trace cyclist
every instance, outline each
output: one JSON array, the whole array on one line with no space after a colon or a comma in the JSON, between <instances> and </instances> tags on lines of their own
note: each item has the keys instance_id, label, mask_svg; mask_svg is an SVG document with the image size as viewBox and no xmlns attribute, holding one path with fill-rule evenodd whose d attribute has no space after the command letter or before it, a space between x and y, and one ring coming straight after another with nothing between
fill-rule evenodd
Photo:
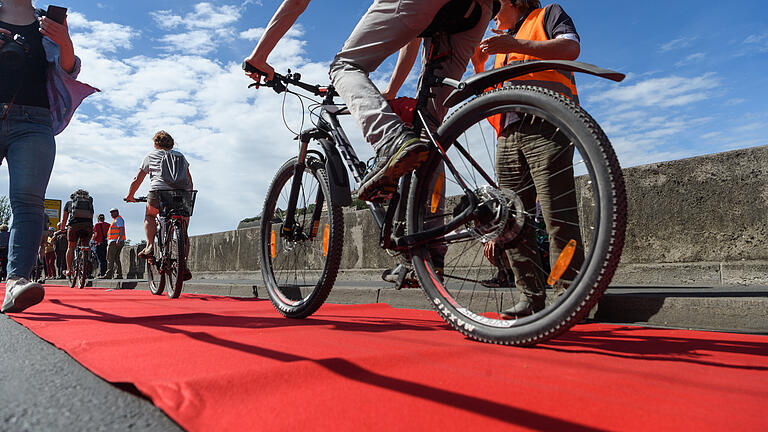
<instances>
[{"instance_id":1,"label":"cyclist","mask_svg":"<svg viewBox=\"0 0 768 432\"><path fill-rule=\"evenodd\" d=\"M67 234L68 246L66 256L66 263L67 269L65 273L67 276L72 274L72 264L74 260L74 254L78 240L82 240L82 245L88 245L92 234L94 209L93 204L93 199L87 190L80 189L70 195L70 200L65 205L60 229L67 227ZM88 266L85 271L88 272Z\"/></svg>"},{"instance_id":2,"label":"cyclist","mask_svg":"<svg viewBox=\"0 0 768 432\"><path fill-rule=\"evenodd\" d=\"M144 225L147 242L145 249L137 255L142 258L147 258L153 254L155 237L157 232L157 228L155 220L159 212L159 204L157 191L166 190L193 190L192 178L189 169L189 163L183 154L173 149L175 142L169 133L161 130L155 134L153 138L154 150L146 155L136 176L130 185L128 195L124 198L128 202L136 202L134 195L147 175L150 174L150 190L147 196L147 202ZM187 268L183 280L191 280L191 273ZM185 218L185 226L188 227L189 218ZM184 250L188 253L189 249L187 237L187 246Z\"/></svg>"},{"instance_id":3,"label":"cyclist","mask_svg":"<svg viewBox=\"0 0 768 432\"><path fill-rule=\"evenodd\" d=\"M394 0L375 0L361 20L331 64L330 71L331 81L362 129L367 141L372 144L376 152L375 162L358 189L358 198L369 201L376 198L379 192L395 185L400 177L418 167L428 156L429 146L406 127L368 77L387 57L416 40L425 31L441 10L449 11L447 18L457 20L463 17L474 17L478 20L465 31L425 41L425 53L433 46L439 53L446 52L441 64L440 74L448 78L460 79L476 47L482 38L492 14L492 0L426 0L406 2ZM253 73L248 76L257 81L273 79L274 69L267 62L268 57L280 39L289 29L309 4L310 0L285 0L270 21L265 32L251 54L245 61L263 73ZM445 87L434 88L435 97L430 101L429 112L439 123L446 112L443 102L452 89Z\"/></svg>"},{"instance_id":4,"label":"cyclist","mask_svg":"<svg viewBox=\"0 0 768 432\"><path fill-rule=\"evenodd\" d=\"M554 129L522 124L519 116L512 114L492 118L491 123L498 133L497 166L500 187L518 191L526 210L535 208L538 195L551 246L550 259L552 265L571 238L581 246L581 242L572 169L568 169L572 162L573 150L564 152L571 144L561 133L553 139ZM546 59L575 60L580 52L580 40L572 20L559 5L555 4L542 8L538 0L503 0L495 21L498 28L493 30L496 35L482 41L472 59L475 72L483 72L489 55L496 54L495 68L518 62ZM507 248L498 241L489 242L484 250L487 257L499 254L498 248L506 249L515 277L515 283L523 294L522 299L504 313L505 318L515 318L536 313L545 307L546 292L542 280L547 278L540 270L547 266L541 265L535 229L529 229L524 234L524 238ZM529 85L543 87L559 92L578 102L577 91L572 73L550 70L518 77L510 82L515 85ZM567 288L584 259L582 249L577 249L570 263L569 269L555 285L555 293L559 295ZM535 185L535 189L523 187L531 182Z\"/></svg>"}]
</instances>

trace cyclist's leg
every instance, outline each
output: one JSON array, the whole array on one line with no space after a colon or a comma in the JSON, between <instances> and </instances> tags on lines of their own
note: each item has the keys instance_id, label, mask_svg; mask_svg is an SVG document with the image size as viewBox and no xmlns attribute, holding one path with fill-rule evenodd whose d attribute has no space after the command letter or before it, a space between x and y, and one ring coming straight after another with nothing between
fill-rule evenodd
<instances>
[{"instance_id":1,"label":"cyclist's leg","mask_svg":"<svg viewBox=\"0 0 768 432\"><path fill-rule=\"evenodd\" d=\"M74 261L74 254L76 246L78 232L70 227L67 232L68 247L66 253L66 258L67 274L71 274L73 261Z\"/></svg>"},{"instance_id":2,"label":"cyclist's leg","mask_svg":"<svg viewBox=\"0 0 768 432\"><path fill-rule=\"evenodd\" d=\"M403 122L391 109L367 74L376 70L385 59L396 52L424 31L437 12L449 0L426 0L414 1L376 0L359 22L331 64L330 75L333 84L353 115L360 125L367 140L377 149L383 138L401 133Z\"/></svg>"},{"instance_id":3,"label":"cyclist's leg","mask_svg":"<svg viewBox=\"0 0 768 432\"><path fill-rule=\"evenodd\" d=\"M157 231L156 217L159 213L158 206L158 202L154 194L150 191L147 202L145 214L144 227L147 242L147 246L142 253L152 253Z\"/></svg>"}]
</instances>

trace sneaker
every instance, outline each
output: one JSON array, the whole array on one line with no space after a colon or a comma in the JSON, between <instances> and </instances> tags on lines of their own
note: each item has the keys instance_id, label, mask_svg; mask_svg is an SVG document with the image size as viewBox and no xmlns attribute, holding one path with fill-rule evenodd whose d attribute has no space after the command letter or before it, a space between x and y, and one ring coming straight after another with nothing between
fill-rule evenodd
<instances>
[{"instance_id":1,"label":"sneaker","mask_svg":"<svg viewBox=\"0 0 768 432\"><path fill-rule=\"evenodd\" d=\"M523 298L512 307L502 312L502 319L507 320L512 320L531 315L544 309L545 305L545 297L531 298L523 296Z\"/></svg>"},{"instance_id":2,"label":"sneaker","mask_svg":"<svg viewBox=\"0 0 768 432\"><path fill-rule=\"evenodd\" d=\"M189 269L185 269L183 277L183 281L187 281L192 279L192 274L190 270Z\"/></svg>"},{"instance_id":3,"label":"sneaker","mask_svg":"<svg viewBox=\"0 0 768 432\"><path fill-rule=\"evenodd\" d=\"M499 269L496 276L490 279L483 280L479 283L484 286L490 288L511 288L515 287L513 275L505 269Z\"/></svg>"},{"instance_id":4,"label":"sneaker","mask_svg":"<svg viewBox=\"0 0 768 432\"><path fill-rule=\"evenodd\" d=\"M429 148L411 129L404 129L402 133L389 142L385 142L378 150L374 164L363 180L358 192L359 200L370 201L378 197L382 193L393 193L400 177L411 172L427 159L429 152Z\"/></svg>"},{"instance_id":5,"label":"sneaker","mask_svg":"<svg viewBox=\"0 0 768 432\"><path fill-rule=\"evenodd\" d=\"M30 307L39 303L43 300L45 292L43 286L35 282L31 282L24 278L14 280L10 280L6 285L5 299L0 310L1 313L15 313L20 312Z\"/></svg>"}]
</instances>

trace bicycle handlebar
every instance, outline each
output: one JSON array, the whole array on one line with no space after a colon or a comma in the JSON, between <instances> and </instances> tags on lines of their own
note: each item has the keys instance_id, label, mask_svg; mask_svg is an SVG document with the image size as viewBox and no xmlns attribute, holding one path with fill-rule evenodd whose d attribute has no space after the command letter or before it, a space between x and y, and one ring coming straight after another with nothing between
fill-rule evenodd
<instances>
[{"instance_id":1,"label":"bicycle handlebar","mask_svg":"<svg viewBox=\"0 0 768 432\"><path fill-rule=\"evenodd\" d=\"M276 72L273 75L273 79L260 84L256 83L249 84L249 88L253 87L262 86L270 87L278 94L286 91L288 84L296 86L319 97L334 96L339 96L332 86L324 87L317 85L312 85L301 81L301 74L297 73L291 73L289 69L287 75L282 75ZM248 73L257 73L266 77L267 74L261 71L246 61L244 61L242 65L243 70Z\"/></svg>"}]
</instances>

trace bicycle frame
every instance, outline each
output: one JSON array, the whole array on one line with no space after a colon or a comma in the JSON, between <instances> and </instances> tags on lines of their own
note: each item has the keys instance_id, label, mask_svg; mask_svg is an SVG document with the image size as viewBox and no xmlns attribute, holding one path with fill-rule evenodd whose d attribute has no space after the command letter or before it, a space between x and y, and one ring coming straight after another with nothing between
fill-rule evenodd
<instances>
[{"instance_id":1,"label":"bicycle frame","mask_svg":"<svg viewBox=\"0 0 768 432\"><path fill-rule=\"evenodd\" d=\"M424 133L467 197L469 206L446 224L409 235L400 235L394 228L397 221L402 223L405 219L408 192L411 184L411 174L404 176L386 208L379 202L367 202L368 207L381 232L380 242L381 248L407 253L411 248L431 242L444 240L451 233L465 223L476 214L479 205L477 196L466 184L447 154L447 150L440 143L430 129L428 122L432 123L436 129L439 124L426 110L428 102L432 98L431 88L446 85L459 89L462 84L458 81L434 75L439 59L431 47L422 80L418 90L414 128L416 134ZM326 154L322 159L327 165L331 184L331 195L344 193L343 199L333 201L345 206L351 202L348 181L341 157L359 185L365 174L365 165L360 161L340 123L339 116L349 114L347 107L334 103L335 92L331 86L325 90L298 82L291 82L301 88L324 96L320 118L317 127L303 132L298 137L300 142L298 162L295 166L286 216L280 234L282 238L293 239L296 227L295 212L307 155L320 153L308 149L311 140L318 140ZM459 143L451 143L484 178L491 185L496 186L495 182ZM313 214L311 238L316 236L324 197L319 189ZM455 233L451 239L469 237L468 233ZM343 176L337 171L343 170Z\"/></svg>"}]
</instances>

